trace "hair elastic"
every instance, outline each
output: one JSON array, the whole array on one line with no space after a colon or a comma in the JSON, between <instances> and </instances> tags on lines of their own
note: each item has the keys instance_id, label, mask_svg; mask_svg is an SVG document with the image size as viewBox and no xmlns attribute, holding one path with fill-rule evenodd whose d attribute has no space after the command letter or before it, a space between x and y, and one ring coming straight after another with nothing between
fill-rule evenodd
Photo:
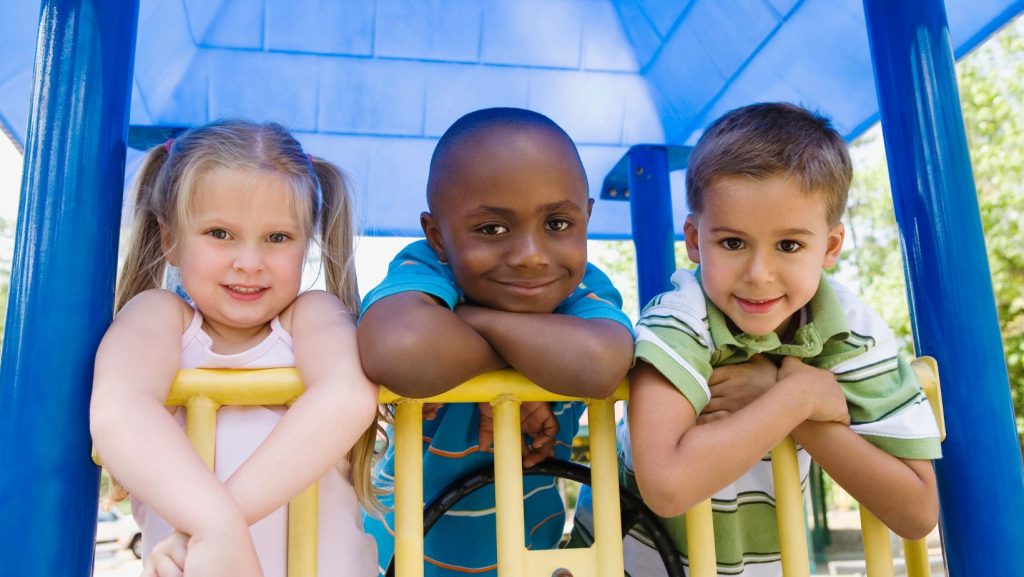
<instances>
[{"instance_id":1,"label":"hair elastic","mask_svg":"<svg viewBox=\"0 0 1024 577\"><path fill-rule=\"evenodd\" d=\"M317 174L314 162L314 157L310 154L306 152L306 157L309 162L316 185L316 189L315 193L316 197L316 214L320 214L323 207L323 194L318 174Z\"/></svg>"},{"instance_id":2,"label":"hair elastic","mask_svg":"<svg viewBox=\"0 0 1024 577\"><path fill-rule=\"evenodd\" d=\"M174 142L174 138L169 138L169 139L165 141L164 145L163 145L166 152L169 155Z\"/></svg>"}]
</instances>

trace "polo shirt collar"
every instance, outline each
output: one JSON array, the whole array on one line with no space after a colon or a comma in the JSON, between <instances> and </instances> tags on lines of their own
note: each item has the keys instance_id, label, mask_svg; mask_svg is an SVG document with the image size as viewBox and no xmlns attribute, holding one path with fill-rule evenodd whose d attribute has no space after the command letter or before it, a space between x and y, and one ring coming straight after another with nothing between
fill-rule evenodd
<instances>
[{"instance_id":1,"label":"polo shirt collar","mask_svg":"<svg viewBox=\"0 0 1024 577\"><path fill-rule=\"evenodd\" d=\"M823 272L817 290L810 303L797 313L800 317L799 326L790 342L782 343L774 332L759 336L738 332L734 334L726 315L706 298L709 330L717 352L725 359L730 359L739 362L759 353L806 358L820 355L825 344L833 339L845 339L850 335L842 305ZM695 275L700 283L700 267ZM742 359L731 359L738 355Z\"/></svg>"}]
</instances>

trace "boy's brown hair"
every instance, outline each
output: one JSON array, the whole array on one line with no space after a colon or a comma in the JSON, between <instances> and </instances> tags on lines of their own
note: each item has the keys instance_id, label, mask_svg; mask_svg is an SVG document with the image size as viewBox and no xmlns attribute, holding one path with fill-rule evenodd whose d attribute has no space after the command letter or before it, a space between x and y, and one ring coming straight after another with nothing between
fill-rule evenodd
<instances>
[{"instance_id":1,"label":"boy's brown hair","mask_svg":"<svg viewBox=\"0 0 1024 577\"><path fill-rule=\"evenodd\" d=\"M699 140L690 157L686 175L687 201L691 213L699 216L702 211L704 195L715 179L730 176L746 176L759 180L781 175L795 179L806 193L822 194L826 202L826 213L830 227L838 224L845 209L849 187L852 179L852 164L845 142L826 117L789 103L758 103L735 109L725 114L710 125Z\"/></svg>"}]
</instances>

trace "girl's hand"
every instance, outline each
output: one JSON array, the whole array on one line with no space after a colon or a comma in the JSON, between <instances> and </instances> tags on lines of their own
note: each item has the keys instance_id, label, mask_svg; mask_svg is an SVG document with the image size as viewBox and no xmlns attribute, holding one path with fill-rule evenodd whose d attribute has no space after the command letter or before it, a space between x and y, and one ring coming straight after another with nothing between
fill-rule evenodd
<instances>
[{"instance_id":1,"label":"girl's hand","mask_svg":"<svg viewBox=\"0 0 1024 577\"><path fill-rule=\"evenodd\" d=\"M176 531L156 545L144 563L144 569L141 577L183 577L189 537L184 534Z\"/></svg>"},{"instance_id":2,"label":"girl's hand","mask_svg":"<svg viewBox=\"0 0 1024 577\"><path fill-rule=\"evenodd\" d=\"M711 398L697 419L697 425L713 422L738 411L755 400L776 383L778 379L778 368L765 356L758 354L743 363L715 368L708 382Z\"/></svg>"},{"instance_id":3,"label":"girl's hand","mask_svg":"<svg viewBox=\"0 0 1024 577\"><path fill-rule=\"evenodd\" d=\"M243 575L247 577L262 577L263 573L247 526L233 524L207 536L193 536L188 542L183 572L185 577L233 577ZM164 577L161 573L157 577Z\"/></svg>"},{"instance_id":4,"label":"girl's hand","mask_svg":"<svg viewBox=\"0 0 1024 577\"><path fill-rule=\"evenodd\" d=\"M810 413L807 420L818 421L837 422L848 425L850 421L847 405L846 398L833 373L827 370L813 367L794 357L784 357L778 372L779 383L785 382L797 387L797 393L810 404Z\"/></svg>"},{"instance_id":5,"label":"girl's hand","mask_svg":"<svg viewBox=\"0 0 1024 577\"><path fill-rule=\"evenodd\" d=\"M521 405L520 410L521 423L523 466L528 468L554 455L555 437L560 429L548 402L526 402ZM493 407L488 403L478 403L480 415L479 440L479 451L490 451L493 441ZM526 440L527 434L532 441L527 445Z\"/></svg>"}]
</instances>

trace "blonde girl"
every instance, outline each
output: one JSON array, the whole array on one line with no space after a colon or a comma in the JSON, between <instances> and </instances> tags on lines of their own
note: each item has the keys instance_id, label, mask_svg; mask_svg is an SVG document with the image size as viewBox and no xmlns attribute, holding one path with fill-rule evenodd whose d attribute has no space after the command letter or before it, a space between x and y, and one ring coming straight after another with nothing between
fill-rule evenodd
<instances>
[{"instance_id":1,"label":"blonde girl","mask_svg":"<svg viewBox=\"0 0 1024 577\"><path fill-rule=\"evenodd\" d=\"M287 501L315 481L319 481L319 574L324 575L376 576L375 544L361 530L359 504L372 509L377 503L369 478L378 421L377 388L361 373L353 321L359 303L353 267L350 203L343 173L330 163L304 154L300 145L281 125L225 120L189 130L175 140L148 152L134 188L136 207L130 248L118 283L117 314L97 352L91 408L91 429L96 450L113 475L132 492L134 513L144 533L145 576L259 575L285 577ZM206 467L183 434L183 415L162 406L177 371L183 368L264 368L297 366L308 390L290 407L226 407L219 410L215 473ZM328 292L301 289L302 270L312 244L319 244ZM183 295L162 290L166 263L179 270Z\"/></svg>"}]
</instances>

